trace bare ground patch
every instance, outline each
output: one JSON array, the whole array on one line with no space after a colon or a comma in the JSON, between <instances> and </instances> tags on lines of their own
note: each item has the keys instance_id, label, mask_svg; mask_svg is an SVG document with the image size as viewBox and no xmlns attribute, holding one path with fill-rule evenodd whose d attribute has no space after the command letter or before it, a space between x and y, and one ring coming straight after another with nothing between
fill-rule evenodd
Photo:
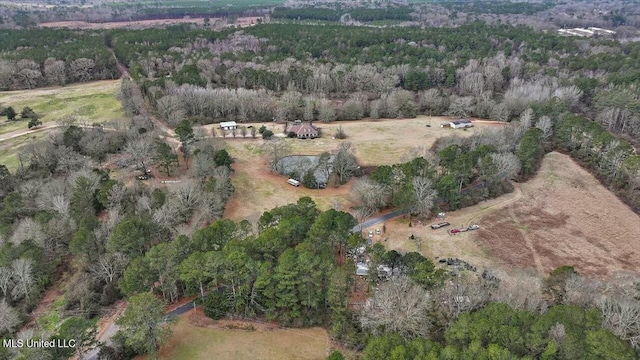
<instances>
[{"instance_id":1,"label":"bare ground patch","mask_svg":"<svg viewBox=\"0 0 640 360\"><path fill-rule=\"evenodd\" d=\"M640 217L625 205L613 194L601 185L594 177L564 154L550 153L544 159L540 170L535 178L521 185L523 197L501 210L481 219L483 227L477 234L477 242L502 264L512 267L533 267L538 260L540 267L538 272L547 273L560 265L573 265L579 272L595 276L609 276L620 271L637 271L640 260Z\"/></svg>"}]
</instances>

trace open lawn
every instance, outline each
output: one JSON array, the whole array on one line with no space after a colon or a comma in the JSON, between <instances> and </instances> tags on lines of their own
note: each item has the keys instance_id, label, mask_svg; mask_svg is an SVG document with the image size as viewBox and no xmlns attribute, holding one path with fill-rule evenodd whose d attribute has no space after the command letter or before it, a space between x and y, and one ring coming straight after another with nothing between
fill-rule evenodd
<instances>
[{"instance_id":1,"label":"open lawn","mask_svg":"<svg viewBox=\"0 0 640 360\"><path fill-rule=\"evenodd\" d=\"M284 139L290 144L293 155L316 155L326 151L335 151L341 142L350 142L360 165L384 165L407 161L414 157L411 152L420 147L429 148L438 138L454 134L468 136L484 128L500 125L478 123L476 126L465 131L442 128L438 125L449 118L420 116L414 119L395 119L347 121L315 124L322 129L323 137L314 140ZM225 216L235 220L245 219L256 220L265 210L297 201L299 197L310 196L325 210L331 207L348 210L349 206L347 198L351 184L347 184L335 189L312 190L301 187L294 187L286 183L287 178L270 172L267 155L260 149L265 142L261 139L235 138L227 137L227 145L230 153L236 162L233 166L235 171L232 178L236 192L228 204ZM264 125L279 136L283 136L284 125L269 123ZM332 139L333 134L340 125L348 136L345 140ZM205 127L209 133L211 128L218 125L210 125Z\"/></svg>"},{"instance_id":2,"label":"open lawn","mask_svg":"<svg viewBox=\"0 0 640 360\"><path fill-rule=\"evenodd\" d=\"M0 143L0 164L6 165L9 170L14 173L19 166L18 156L17 154L18 150L23 146L29 143L43 138L46 134L46 132L37 132L39 133L34 133L27 136L23 136L12 139L5 142Z\"/></svg>"},{"instance_id":3,"label":"open lawn","mask_svg":"<svg viewBox=\"0 0 640 360\"><path fill-rule=\"evenodd\" d=\"M95 123L102 123L118 119L123 116L123 110L115 95L120 86L120 80L105 80L93 82L69 85L64 87L42 88L31 90L25 90L0 92L0 105L5 107L12 106L18 114L24 107L30 107L39 115L43 125L57 121L66 116L75 116L80 122ZM0 135L19 130L27 129L28 120L23 120L8 122L5 117L0 123Z\"/></svg>"},{"instance_id":4,"label":"open lawn","mask_svg":"<svg viewBox=\"0 0 640 360\"><path fill-rule=\"evenodd\" d=\"M397 219L386 224L387 233L379 238L389 239L382 242L390 248L405 251L416 251L417 245L408 239L412 233L423 239L422 253L430 258L441 257L458 257L482 268L503 267L507 269L530 268L543 275L562 265L572 265L581 273L599 277L608 277L618 272L633 271L637 272L640 261L640 217L631 210L568 156L553 152L546 156L537 175L526 183L516 184L515 192L457 211L448 213L446 220L451 223L451 227L432 230L427 226L437 220L420 225L409 227L407 220ZM481 225L480 230L449 236L446 229L469 225L473 223Z\"/></svg>"},{"instance_id":5,"label":"open lawn","mask_svg":"<svg viewBox=\"0 0 640 360\"><path fill-rule=\"evenodd\" d=\"M195 326L190 323L188 313L179 318L178 323L172 326L173 334L160 353L160 359L167 360L180 360L187 359L192 360L205 359L228 360L242 360L246 359L259 360L278 360L299 359L318 360L326 358L329 341L325 330L321 328L297 329L282 329L261 331L227 330L222 330Z\"/></svg>"}]
</instances>

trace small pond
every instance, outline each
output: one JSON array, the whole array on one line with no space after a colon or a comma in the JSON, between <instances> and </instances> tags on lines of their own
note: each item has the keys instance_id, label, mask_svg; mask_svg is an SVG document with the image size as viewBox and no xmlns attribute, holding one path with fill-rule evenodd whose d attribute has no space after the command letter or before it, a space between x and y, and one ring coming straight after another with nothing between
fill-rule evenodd
<instances>
[{"instance_id":1,"label":"small pond","mask_svg":"<svg viewBox=\"0 0 640 360\"><path fill-rule=\"evenodd\" d=\"M294 178L301 180L305 173L310 170L313 170L316 179L319 184L324 184L328 183L327 172L323 167L319 165L320 156L314 155L292 155L281 159L277 166L279 172L284 175L288 175L295 174ZM334 160L334 155L331 155L329 159L330 173L331 169L331 165Z\"/></svg>"}]
</instances>

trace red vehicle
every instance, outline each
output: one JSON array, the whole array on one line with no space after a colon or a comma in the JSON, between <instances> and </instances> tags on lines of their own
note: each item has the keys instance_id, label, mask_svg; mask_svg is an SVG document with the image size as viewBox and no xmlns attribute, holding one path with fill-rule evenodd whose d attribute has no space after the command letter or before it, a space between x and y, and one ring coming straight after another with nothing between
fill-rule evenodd
<instances>
[{"instance_id":1,"label":"red vehicle","mask_svg":"<svg viewBox=\"0 0 640 360\"><path fill-rule=\"evenodd\" d=\"M449 230L449 234L455 235L456 234L461 232L460 229L454 229L456 228Z\"/></svg>"}]
</instances>

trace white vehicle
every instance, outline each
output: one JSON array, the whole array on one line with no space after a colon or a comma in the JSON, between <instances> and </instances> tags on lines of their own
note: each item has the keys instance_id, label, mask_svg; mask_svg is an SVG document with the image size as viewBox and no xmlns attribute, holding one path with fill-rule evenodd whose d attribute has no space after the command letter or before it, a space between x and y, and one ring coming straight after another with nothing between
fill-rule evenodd
<instances>
[{"instance_id":1,"label":"white vehicle","mask_svg":"<svg viewBox=\"0 0 640 360\"><path fill-rule=\"evenodd\" d=\"M291 178L287 180L287 183L293 186L299 187L300 186L300 182L297 180Z\"/></svg>"},{"instance_id":2,"label":"white vehicle","mask_svg":"<svg viewBox=\"0 0 640 360\"><path fill-rule=\"evenodd\" d=\"M471 225L466 229L471 230L476 230L480 228L480 226L476 224L473 224Z\"/></svg>"},{"instance_id":3,"label":"white vehicle","mask_svg":"<svg viewBox=\"0 0 640 360\"><path fill-rule=\"evenodd\" d=\"M373 232L371 229L368 234L368 237L371 238L373 237Z\"/></svg>"},{"instance_id":4,"label":"white vehicle","mask_svg":"<svg viewBox=\"0 0 640 360\"><path fill-rule=\"evenodd\" d=\"M381 235L381 231L378 227L378 229L376 229L376 233L377 235Z\"/></svg>"}]
</instances>

